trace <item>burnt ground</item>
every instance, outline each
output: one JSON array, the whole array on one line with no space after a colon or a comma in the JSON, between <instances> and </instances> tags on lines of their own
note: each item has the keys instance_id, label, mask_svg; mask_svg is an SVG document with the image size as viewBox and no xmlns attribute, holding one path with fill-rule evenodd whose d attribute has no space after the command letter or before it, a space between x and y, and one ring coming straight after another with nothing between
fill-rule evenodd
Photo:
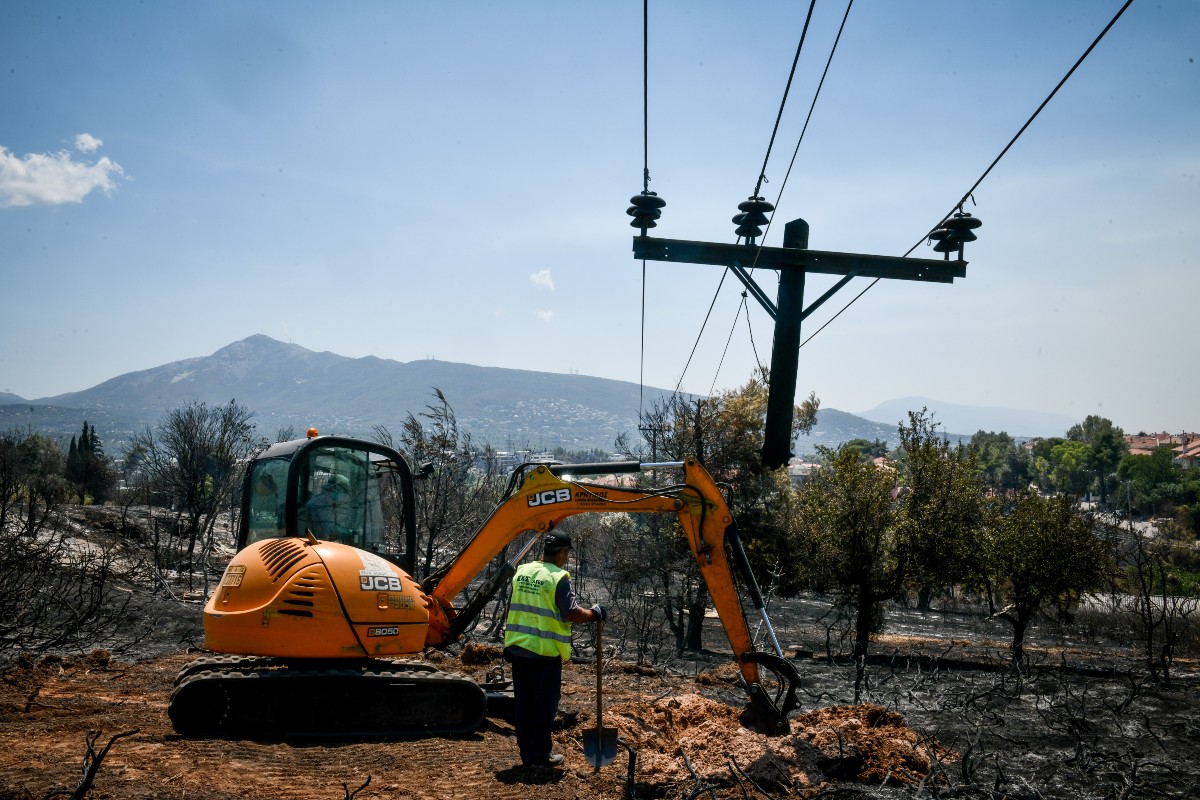
<instances>
[{"instance_id":1,"label":"burnt ground","mask_svg":"<svg viewBox=\"0 0 1200 800\"><path fill-rule=\"evenodd\" d=\"M859 705L853 704L855 666L825 655L826 631L814 622L821 604L812 598L778 610L780 637L794 654L803 679L800 707L786 736L769 738L740 726L738 711L744 698L715 623L711 651L655 668L610 659L604 671L606 725L617 727L636 756L632 790L638 798L909 797L1002 798L1200 798L1200 670L1194 661L1179 665L1172 686L1151 685L1131 648L1067 628L1041 634L1019 674L1006 666L1005 629L967 615L893 610L887 634L877 637ZM111 741L86 797L215 800L390 798L617 798L630 796L628 751L598 772L586 763L581 747L582 732L595 724L595 674L586 647L565 671L561 729L556 734L557 748L566 755L565 770L520 768L512 726L494 719L472 736L376 742L294 743L183 739L172 731L165 709L174 676L194 656L178 643L198 634L199 606L183 604L171 625L156 617L160 637L138 637L137 648L116 657L101 650L74 656L24 656L6 670L0 681L0 800L70 796L82 783L89 740L97 754ZM479 677L500 663L496 648L473 645L457 655L429 654L441 669Z\"/></svg>"},{"instance_id":2,"label":"burnt ground","mask_svg":"<svg viewBox=\"0 0 1200 800\"><path fill-rule=\"evenodd\" d=\"M0 673L0 800L84 797L96 799L299 800L494 798L738 798L976 798L998 800L1200 798L1200 662L1178 661L1170 686L1151 682L1133 642L1104 614L1079 614L1069 624L1043 620L1031 631L1027 660L1014 672L1007 654L1008 627L975 609L949 607L933 613L890 606L884 634L875 637L856 704L854 664L837 655L849 651L846 622L831 612L828 598L812 596L774 602L771 612L779 640L802 674L801 705L786 736L770 738L741 726L738 714L745 700L727 643L714 619L706 627L706 651L642 666L609 656L604 664L605 725L618 728L628 748L598 772L582 756L582 733L596 724L594 655L581 628L577 663L566 666L557 749L566 755L565 769L521 769L511 725L494 719L469 737L306 743L184 739L173 732L165 710L176 672L199 654L201 605L138 590L134 581L122 592L130 602L116 612L116 633L64 655L23 655ZM481 679L502 661L493 645L470 645L460 652L426 654L439 668ZM81 535L93 537L101 526L92 518L80 520ZM605 649L619 641L620 619L611 620ZM185 586L172 590L177 597L199 599L203 591ZM85 771L110 744L86 788Z\"/></svg>"}]
</instances>

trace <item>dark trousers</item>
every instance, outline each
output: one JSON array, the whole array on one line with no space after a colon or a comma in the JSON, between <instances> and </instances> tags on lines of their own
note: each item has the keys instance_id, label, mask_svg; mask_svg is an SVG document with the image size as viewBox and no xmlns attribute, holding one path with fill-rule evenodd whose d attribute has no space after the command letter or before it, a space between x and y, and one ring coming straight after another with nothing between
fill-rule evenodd
<instances>
[{"instance_id":1,"label":"dark trousers","mask_svg":"<svg viewBox=\"0 0 1200 800\"><path fill-rule=\"evenodd\" d=\"M517 739L522 762L526 764L544 764L551 753L551 729L558 709L561 693L562 662L561 658L533 657L512 657L511 662L515 703L515 722Z\"/></svg>"}]
</instances>

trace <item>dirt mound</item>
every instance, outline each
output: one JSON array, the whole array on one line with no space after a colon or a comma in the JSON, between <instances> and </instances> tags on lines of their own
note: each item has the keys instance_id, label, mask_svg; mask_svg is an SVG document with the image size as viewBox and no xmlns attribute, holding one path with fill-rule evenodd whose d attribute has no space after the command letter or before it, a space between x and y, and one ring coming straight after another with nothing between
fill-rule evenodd
<instances>
[{"instance_id":1,"label":"dirt mound","mask_svg":"<svg viewBox=\"0 0 1200 800\"><path fill-rule=\"evenodd\" d=\"M467 643L463 648L460 659L463 666L474 666L493 663L503 659L503 650L498 646L476 643Z\"/></svg>"},{"instance_id":2,"label":"dirt mound","mask_svg":"<svg viewBox=\"0 0 1200 800\"><path fill-rule=\"evenodd\" d=\"M800 716L792 724L793 735L821 751L819 765L829 778L878 785L885 781L914 784L930 778L937 762L946 763L957 760L957 754L944 748L935 740L924 737L910 727L902 715L872 703L853 706L838 706L815 710Z\"/></svg>"},{"instance_id":3,"label":"dirt mound","mask_svg":"<svg viewBox=\"0 0 1200 800\"><path fill-rule=\"evenodd\" d=\"M696 694L685 694L651 701L635 701L614 706L605 713L605 725L616 727L626 742L638 752L638 772L640 779L655 783L683 781L698 776L706 782L728 783L735 773L762 786L795 790L815 786L832 779L872 784L885 782L915 783L930 777L936 760L948 761L953 755L909 727L902 716L875 705L840 706L813 711L792 721L790 736L770 737L743 727L740 710Z\"/></svg>"}]
</instances>

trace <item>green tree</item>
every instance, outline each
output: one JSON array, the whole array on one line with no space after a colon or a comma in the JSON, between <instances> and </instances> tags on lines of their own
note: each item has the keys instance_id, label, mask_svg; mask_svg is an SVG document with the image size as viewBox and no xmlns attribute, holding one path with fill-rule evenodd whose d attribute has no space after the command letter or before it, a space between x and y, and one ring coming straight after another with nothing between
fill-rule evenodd
<instances>
[{"instance_id":1,"label":"green tree","mask_svg":"<svg viewBox=\"0 0 1200 800\"><path fill-rule=\"evenodd\" d=\"M1086 491L1091 479L1088 468L1089 448L1085 443L1071 440L1067 440L1053 446L1050 456L1050 484L1056 491L1079 495Z\"/></svg>"},{"instance_id":2,"label":"green tree","mask_svg":"<svg viewBox=\"0 0 1200 800\"><path fill-rule=\"evenodd\" d=\"M894 470L862 461L856 450L843 448L835 452L824 451L828 464L814 472L800 493L800 535L805 551L801 561L814 588L835 593L841 602L855 611L854 655L859 666L855 687L855 703L858 701L872 626L872 611L876 603L894 597L903 585L910 567L910 553L898 523L898 510L894 495L896 476Z\"/></svg>"},{"instance_id":3,"label":"green tree","mask_svg":"<svg viewBox=\"0 0 1200 800\"><path fill-rule=\"evenodd\" d=\"M109 458L105 455L102 443L94 428L85 420L79 438L72 437L66 459L64 475L77 497L80 505L85 504L90 495L94 504L99 505L106 502L116 482L116 472Z\"/></svg>"},{"instance_id":4,"label":"green tree","mask_svg":"<svg viewBox=\"0 0 1200 800\"><path fill-rule=\"evenodd\" d=\"M1037 613L1052 605L1067 607L1085 593L1103 588L1112 573L1111 545L1088 514L1082 511L1074 497L1064 494L1046 498L1033 492L1023 492L1013 496L997 499L991 505L984 537L985 564L995 598L1006 606L996 614L1014 627L1011 651L1014 665L1024 660L1024 644L1029 625Z\"/></svg>"},{"instance_id":5,"label":"green tree","mask_svg":"<svg viewBox=\"0 0 1200 800\"><path fill-rule=\"evenodd\" d=\"M979 533L984 520L983 488L974 449L953 445L936 431L936 425L923 409L909 414L909 423L900 427L901 445L900 449L901 487L899 498L899 538L911 552L911 572L907 581L917 590L920 608L929 610L931 598L960 583L970 583L980 572Z\"/></svg>"},{"instance_id":6,"label":"green tree","mask_svg":"<svg viewBox=\"0 0 1200 800\"><path fill-rule=\"evenodd\" d=\"M798 586L794 542L794 494L786 470L767 470L760 461L769 388L765 372L760 372L739 388L707 398L689 399L678 394L644 412L640 421L645 441L635 447L623 436L616 441L616 450L639 460L663 461L696 457L715 478L729 486L728 500L756 575L772 576L773 588L785 594ZM683 586L688 596L664 594L665 612L670 619L688 619L683 646L694 650L702 647L702 628L708 595L681 539L671 551L678 556L657 564L662 586ZM820 401L812 394L794 411L793 436L812 430ZM675 576L678 570L687 571L687 579L680 581ZM649 526L661 523L646 521L639 515L638 525ZM676 604L687 604L682 613Z\"/></svg>"},{"instance_id":7,"label":"green tree","mask_svg":"<svg viewBox=\"0 0 1200 800\"><path fill-rule=\"evenodd\" d=\"M82 493L82 464L76 437L72 436L69 445L64 468L64 477L80 495L80 504L83 504Z\"/></svg>"},{"instance_id":8,"label":"green tree","mask_svg":"<svg viewBox=\"0 0 1200 800\"><path fill-rule=\"evenodd\" d=\"M1086 467L1099 488L1101 504L1108 505L1108 490L1110 477L1117 467L1123 455L1128 452L1123 430L1113 424L1111 420L1095 415L1089 415L1083 422L1071 427L1067 433L1068 439L1086 444L1088 448Z\"/></svg>"},{"instance_id":9,"label":"green tree","mask_svg":"<svg viewBox=\"0 0 1200 800\"><path fill-rule=\"evenodd\" d=\"M35 535L43 530L59 505L67 500L69 486L62 476L65 466L65 455L57 442L44 433L28 431L11 431L0 436L0 530L7 530L10 524L29 536Z\"/></svg>"},{"instance_id":10,"label":"green tree","mask_svg":"<svg viewBox=\"0 0 1200 800\"><path fill-rule=\"evenodd\" d=\"M1174 462L1174 453L1170 445L1155 448L1149 455L1137 455L1126 453L1122 458L1117 468L1117 478L1125 484L1125 497L1117 501L1117 505L1137 516L1148 516L1157 514L1179 494L1181 470Z\"/></svg>"},{"instance_id":11,"label":"green tree","mask_svg":"<svg viewBox=\"0 0 1200 800\"><path fill-rule=\"evenodd\" d=\"M865 460L869 460L880 457L886 457L890 451L887 443L877 438L873 441L860 438L846 441L842 446L844 448L854 448L860 453L860 457Z\"/></svg>"},{"instance_id":12,"label":"green tree","mask_svg":"<svg viewBox=\"0 0 1200 800\"><path fill-rule=\"evenodd\" d=\"M1013 438L1005 432L987 432L980 430L973 435L969 444L975 454L980 476L987 486L998 491L1007 491L1027 487L1031 478L1031 456L1024 446L1017 444Z\"/></svg>"}]
</instances>

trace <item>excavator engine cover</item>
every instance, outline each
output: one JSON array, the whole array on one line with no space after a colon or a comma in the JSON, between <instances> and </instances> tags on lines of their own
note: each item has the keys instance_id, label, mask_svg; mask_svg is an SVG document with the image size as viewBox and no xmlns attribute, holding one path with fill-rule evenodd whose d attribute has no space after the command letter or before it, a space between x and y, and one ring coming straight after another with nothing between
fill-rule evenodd
<instances>
[{"instance_id":1,"label":"excavator engine cover","mask_svg":"<svg viewBox=\"0 0 1200 800\"><path fill-rule=\"evenodd\" d=\"M486 708L485 690L472 680L440 672L426 664L393 658L422 652L429 622L428 599L407 573L379 556L347 545L320 541L312 537L267 539L250 545L232 559L204 611L206 649L227 655L197 660L181 672L167 710L177 731L184 735L278 738L387 737L471 732L481 724Z\"/></svg>"},{"instance_id":2,"label":"excavator engine cover","mask_svg":"<svg viewBox=\"0 0 1200 800\"><path fill-rule=\"evenodd\" d=\"M420 653L424 647L429 619L428 601L414 581L401 569L377 555L346 545L306 538L283 538L258 541L237 554L227 567L220 584L204 608L205 648L219 653L264 656L321 658L382 657Z\"/></svg>"}]
</instances>

